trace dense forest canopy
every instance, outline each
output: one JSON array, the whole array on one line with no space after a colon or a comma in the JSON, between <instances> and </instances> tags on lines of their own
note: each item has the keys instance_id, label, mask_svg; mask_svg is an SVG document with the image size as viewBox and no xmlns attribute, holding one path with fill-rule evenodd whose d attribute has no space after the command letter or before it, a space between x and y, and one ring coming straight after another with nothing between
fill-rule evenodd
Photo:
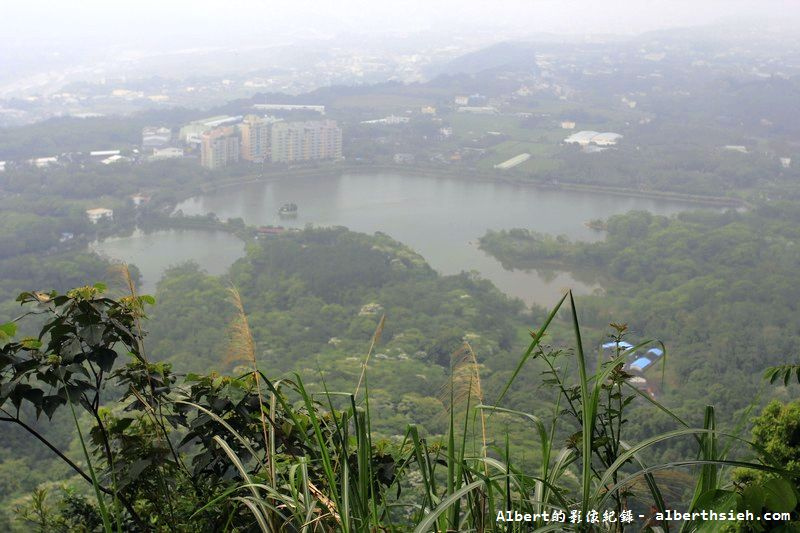
<instances>
[{"instance_id":1,"label":"dense forest canopy","mask_svg":"<svg viewBox=\"0 0 800 533\"><path fill-rule=\"evenodd\" d=\"M800 282L800 258L797 208L790 204L768 204L746 212L688 212L669 219L640 211L613 217L607 221L607 237L601 242L589 244L543 235L524 229L487 233L481 240L481 246L509 267L530 268L545 264L590 271L604 279L605 294L581 298L583 324L600 327L625 315L630 329L644 336L665 339L680 338L667 365L668 397L673 397L677 409L689 412L705 402L720 405L731 415L744 408L759 394L760 384L755 378L764 367L796 359L800 325L796 319Z\"/></svg>"}]
</instances>

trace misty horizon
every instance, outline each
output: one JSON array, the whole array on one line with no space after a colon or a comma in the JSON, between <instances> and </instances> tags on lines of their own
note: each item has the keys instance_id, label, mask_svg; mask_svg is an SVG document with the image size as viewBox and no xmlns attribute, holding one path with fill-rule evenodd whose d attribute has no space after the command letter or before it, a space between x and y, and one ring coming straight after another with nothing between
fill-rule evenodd
<instances>
[{"instance_id":1,"label":"misty horizon","mask_svg":"<svg viewBox=\"0 0 800 533\"><path fill-rule=\"evenodd\" d=\"M571 36L602 34L628 36L659 30L720 25L772 25L790 30L800 17L800 4L786 0L753 1L749 0L690 2L684 0L639 2L620 0L598 3L581 0L527 2L515 0L496 5L483 2L459 2L448 0L434 5L418 0L404 3L401 10L395 4L346 0L320 5L305 1L274 5L244 0L222 4L211 2L160 2L145 0L137 3L116 3L84 2L80 5L31 2L4 6L4 30L0 40L3 46L46 48L57 46L80 49L100 45L108 47L130 47L150 50L167 46L172 50L211 46L231 47L328 38L349 34L353 36L378 36L426 33L438 33L444 36L497 31L500 37L522 39L540 34Z\"/></svg>"}]
</instances>

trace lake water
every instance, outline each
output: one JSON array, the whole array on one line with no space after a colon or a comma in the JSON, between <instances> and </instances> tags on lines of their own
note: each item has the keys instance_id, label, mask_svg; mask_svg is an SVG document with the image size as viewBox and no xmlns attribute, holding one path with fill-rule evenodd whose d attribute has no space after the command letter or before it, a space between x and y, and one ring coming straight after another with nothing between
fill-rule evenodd
<instances>
[{"instance_id":1,"label":"lake water","mask_svg":"<svg viewBox=\"0 0 800 533\"><path fill-rule=\"evenodd\" d=\"M603 235L584 226L587 221L637 209L660 214L672 214L682 210L697 208L696 204L595 193L544 189L497 182L484 182L391 174L346 174L340 176L295 178L234 186L184 201L176 207L189 216L214 212L220 219L242 217L248 225L321 226L339 225L364 233L384 232L419 252L435 269L445 274L474 270L510 295L546 306L554 304L567 286L579 294L593 291L599 287L577 281L567 272L509 271L477 247L477 241L486 231L522 227L550 234L564 234L570 238L589 241L601 239ZM114 239L97 244L101 252L139 265L143 273L146 287L151 285L167 265L188 259L194 259L214 275L243 254L241 242L226 234L209 236L206 232L163 231L121 239ZM298 218L289 220L279 218L277 211L282 204L292 202L299 206Z\"/></svg>"},{"instance_id":2,"label":"lake water","mask_svg":"<svg viewBox=\"0 0 800 533\"><path fill-rule=\"evenodd\" d=\"M136 265L140 269L142 280L138 290L142 293L154 294L157 283L167 268L188 261L196 261L208 274L219 275L226 273L230 265L244 255L244 243L226 232L194 230L173 229L147 233L137 230L129 237L114 237L90 244L90 248L102 255Z\"/></svg>"}]
</instances>

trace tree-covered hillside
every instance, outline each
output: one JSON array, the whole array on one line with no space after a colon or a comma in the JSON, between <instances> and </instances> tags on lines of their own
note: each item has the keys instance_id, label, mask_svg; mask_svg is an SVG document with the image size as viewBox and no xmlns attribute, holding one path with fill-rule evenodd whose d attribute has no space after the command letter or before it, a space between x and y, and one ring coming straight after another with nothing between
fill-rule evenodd
<instances>
[{"instance_id":1,"label":"tree-covered hillside","mask_svg":"<svg viewBox=\"0 0 800 533\"><path fill-rule=\"evenodd\" d=\"M599 329L623 316L634 334L668 340L672 348L666 364L665 402L684 413L697 412L697 408L710 402L719 406L727 419L759 398L763 367L796 360L800 338L800 320L797 313L800 299L800 213L794 205L767 204L748 212L687 212L671 218L636 212L608 219L606 240L595 243L578 243L521 229L487 233L481 240L481 246L509 267L528 268L557 265L591 272L603 279L604 293L580 298L582 324Z\"/></svg>"},{"instance_id":2,"label":"tree-covered hillside","mask_svg":"<svg viewBox=\"0 0 800 533\"><path fill-rule=\"evenodd\" d=\"M368 236L337 228L307 230L257 241L248 247L247 255L233 266L228 280L205 275L194 264L173 267L159 284L150 323L148 344L151 353L172 363L178 372L199 369L230 371L243 362L225 356L229 339L225 331L237 312L230 300L229 286L239 289L260 360L273 376L300 370L305 379L318 384L323 378L332 389L350 388L358 381L362 359L384 314L386 318L373 358L372 378L375 401L381 403L382 415L376 425L379 430L392 434L400 431L410 421L435 431L442 426L441 403L436 399L445 380L451 354L467 339L489 372L509 369L512 351L522 347L524 329L533 319L519 301L511 300L486 281L466 275L440 277L419 255L385 235Z\"/></svg>"}]
</instances>

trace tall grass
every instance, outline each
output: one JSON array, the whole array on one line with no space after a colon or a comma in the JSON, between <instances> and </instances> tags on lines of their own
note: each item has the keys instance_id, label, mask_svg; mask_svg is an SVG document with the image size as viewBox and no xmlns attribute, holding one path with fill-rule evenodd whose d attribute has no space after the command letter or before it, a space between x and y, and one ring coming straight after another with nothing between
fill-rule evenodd
<instances>
[{"instance_id":1,"label":"tall grass","mask_svg":"<svg viewBox=\"0 0 800 533\"><path fill-rule=\"evenodd\" d=\"M467 343L454 354L451 377L446 394L449 422L445 439L429 443L414 426L408 427L395 455L393 476L385 483L377 482L376 450L371 431L367 363L385 323L382 318L365 359L357 386L351 394L325 391L317 402L299 376L276 383L260 375L276 407L299 428L306 419L310 430L301 435L311 454L293 458L291 467L271 476L269 484L255 480L267 465L246 466L224 442L233 438L249 446L222 418L217 421L227 430L217 439L241 475L242 483L206 505L213 506L223 497L244 506L253 514L254 526L264 531L415 531L419 533L461 531L579 531L597 530L622 531L627 528L621 523L570 523L572 512L585 518L591 510L623 512L633 490L661 511L666 506L656 474L676 469L699 468L692 505L700 495L721 485L720 467L739 466L780 473L779 469L762 464L733 461L720 452L720 439L745 442L716 428L713 408L707 409L704 427L692 428L657 401L640 392L654 408L670 414L680 428L632 444L623 440L621 402L619 420L614 419L617 392L631 388L620 371L628 350L589 371L573 297L568 292L548 316L541 328L532 334L532 340L493 406L486 404L481 387L478 359ZM544 358L548 362L557 395L550 420L505 406L501 403L530 358ZM577 370L577 385L567 386L564 374L549 361L540 344L544 334L568 299L574 339L574 364ZM494 416L514 417L531 428L536 437L527 456L537 458L533 463L516 463L507 433L501 446L489 442L486 420ZM648 450L668 441L690 437L698 444L697 458L648 466L642 458ZM514 511L536 516L532 524L496 521L498 511ZM542 514L562 513L567 522L551 523ZM573 439L562 445L563 435L573 432L577 424L578 432ZM344 396L345 408L335 410L334 403ZM571 426L565 412L571 413L575 425ZM259 458L251 449L250 458Z\"/></svg>"}]
</instances>

